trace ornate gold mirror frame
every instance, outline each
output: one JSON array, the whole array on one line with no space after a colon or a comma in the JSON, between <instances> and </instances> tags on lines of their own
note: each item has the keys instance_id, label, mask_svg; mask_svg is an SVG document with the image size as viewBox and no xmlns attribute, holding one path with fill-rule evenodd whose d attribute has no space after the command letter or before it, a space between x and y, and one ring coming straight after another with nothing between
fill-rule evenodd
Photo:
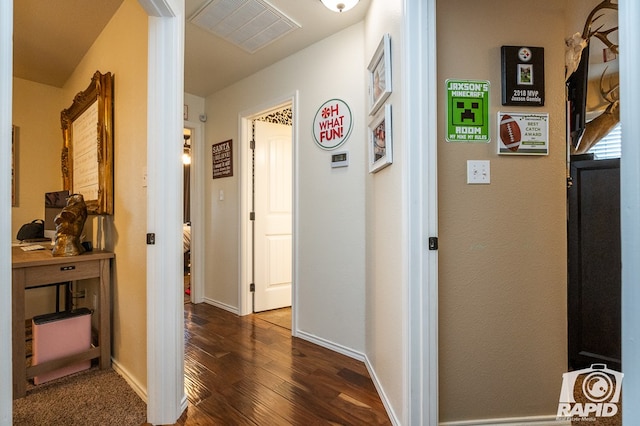
<instances>
[{"instance_id":1,"label":"ornate gold mirror frame","mask_svg":"<svg viewBox=\"0 0 640 426\"><path fill-rule=\"evenodd\" d=\"M113 77L110 72L105 74L96 71L88 88L76 95L71 106L61 112L61 121L63 137L62 162L62 172L64 189L69 190L71 194L83 194L89 214L113 214Z\"/></svg>"}]
</instances>

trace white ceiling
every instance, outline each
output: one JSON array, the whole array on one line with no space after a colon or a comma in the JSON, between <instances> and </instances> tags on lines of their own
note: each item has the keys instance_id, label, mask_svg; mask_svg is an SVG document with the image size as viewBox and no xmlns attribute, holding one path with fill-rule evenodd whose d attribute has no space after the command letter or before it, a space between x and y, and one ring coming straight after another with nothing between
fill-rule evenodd
<instances>
[{"instance_id":1,"label":"white ceiling","mask_svg":"<svg viewBox=\"0 0 640 426\"><path fill-rule=\"evenodd\" d=\"M308 46L364 19L370 0L363 0L352 10L342 13L335 13L325 8L319 0L267 0L270 4L302 27L297 29L252 54L190 23L189 19L210 0L185 0L185 92L204 97L215 92ZM81 59L121 4L123 0L102 0L98 1L76 0L14 0L14 76L58 87L62 87Z\"/></svg>"}]
</instances>

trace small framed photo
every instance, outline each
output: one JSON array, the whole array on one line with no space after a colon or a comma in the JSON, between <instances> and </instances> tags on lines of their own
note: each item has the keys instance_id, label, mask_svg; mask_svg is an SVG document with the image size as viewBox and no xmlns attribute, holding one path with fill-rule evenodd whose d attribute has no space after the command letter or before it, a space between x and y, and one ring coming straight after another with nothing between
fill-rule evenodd
<instances>
[{"instance_id":1,"label":"small framed photo","mask_svg":"<svg viewBox=\"0 0 640 426\"><path fill-rule=\"evenodd\" d=\"M534 85L533 74L533 64L517 64L517 71L518 72L517 79L517 84L522 85Z\"/></svg>"},{"instance_id":2,"label":"small framed photo","mask_svg":"<svg viewBox=\"0 0 640 426\"><path fill-rule=\"evenodd\" d=\"M390 35L385 33L368 66L369 78L369 89L370 109L369 114L374 115L392 91L391 60Z\"/></svg>"},{"instance_id":3,"label":"small framed photo","mask_svg":"<svg viewBox=\"0 0 640 426\"><path fill-rule=\"evenodd\" d=\"M369 124L369 155L370 159L369 168L369 173L375 173L391 164L393 159L392 128L391 105L386 104Z\"/></svg>"}]
</instances>

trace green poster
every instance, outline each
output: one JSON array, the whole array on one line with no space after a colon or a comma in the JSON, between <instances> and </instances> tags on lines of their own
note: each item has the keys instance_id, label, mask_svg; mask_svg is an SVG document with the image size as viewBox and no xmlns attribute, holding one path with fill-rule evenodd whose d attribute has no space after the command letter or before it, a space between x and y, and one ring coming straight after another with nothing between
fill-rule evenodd
<instances>
[{"instance_id":1,"label":"green poster","mask_svg":"<svg viewBox=\"0 0 640 426\"><path fill-rule=\"evenodd\" d=\"M481 142L486 143L490 142L489 113L489 95L490 81L462 80L446 80L447 98L447 114L446 141L451 142Z\"/></svg>"}]
</instances>

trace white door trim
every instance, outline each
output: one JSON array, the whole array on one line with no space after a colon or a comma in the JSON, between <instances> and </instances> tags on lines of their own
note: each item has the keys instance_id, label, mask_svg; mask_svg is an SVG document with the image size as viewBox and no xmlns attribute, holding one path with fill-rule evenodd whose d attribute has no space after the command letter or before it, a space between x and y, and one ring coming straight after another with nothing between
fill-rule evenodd
<instances>
[{"instance_id":1,"label":"white door trim","mask_svg":"<svg viewBox=\"0 0 640 426\"><path fill-rule=\"evenodd\" d=\"M191 265L190 275L191 289L191 303L202 303L204 300L204 240L205 231L204 216L204 207L205 191L204 187L205 177L205 165L204 126L201 122L184 121L184 127L189 128L194 130L191 146L192 158L190 178L191 192L191 243L190 247Z\"/></svg>"},{"instance_id":2,"label":"white door trim","mask_svg":"<svg viewBox=\"0 0 640 426\"><path fill-rule=\"evenodd\" d=\"M640 224L638 220L640 213L640 145L637 140L640 133L640 123L637 118L640 114L640 82L637 78L637 71L640 66L640 28L637 24L640 20L640 4L635 0L620 0L618 14L620 49L622 53L620 57L620 94L622 133L621 182L621 244L622 268L622 355L624 379L623 384L623 393L622 414L625 424L640 424L640 407L637 403L640 399L640 365L636 362L640 357L640 329L637 325L640 321L640 311L638 307L640 300L640 284L638 278L640 274Z\"/></svg>"},{"instance_id":3,"label":"white door trim","mask_svg":"<svg viewBox=\"0 0 640 426\"><path fill-rule=\"evenodd\" d=\"M183 170L181 161L183 129L184 69L184 0L138 0L149 15L148 42L147 157L147 233L156 233L155 245L147 245L147 422L154 424L174 424L186 406L186 397L184 391L184 363L183 322L184 302L183 271L178 260L182 255L182 197L166 195L182 193Z\"/></svg>"},{"instance_id":4,"label":"white door trim","mask_svg":"<svg viewBox=\"0 0 640 426\"><path fill-rule=\"evenodd\" d=\"M408 242L408 289L405 297L408 315L406 319L405 333L408 337L407 364L405 389L408 396L405 400L406 424L438 425L438 252L428 250L428 238L438 236L437 219L437 75L436 52L436 0L406 0L405 25L404 92L406 96L403 124L406 130L406 153L407 164L405 177L407 196L404 210L407 214L405 234Z\"/></svg>"},{"instance_id":5,"label":"white door trim","mask_svg":"<svg viewBox=\"0 0 640 426\"><path fill-rule=\"evenodd\" d=\"M12 114L13 36L13 1L0 1L0 171L0 236L0 283L10 283L12 278L11 257L12 226L11 221L11 175L7 172L11 167L11 136ZM0 389L0 425L12 425L12 416L13 386L8 384L13 384L12 363L12 285L1 285L0 290L0 360L0 382L5 384Z\"/></svg>"},{"instance_id":6,"label":"white door trim","mask_svg":"<svg viewBox=\"0 0 640 426\"><path fill-rule=\"evenodd\" d=\"M249 244L250 230L249 212L251 204L250 156L249 152L250 126L251 119L257 115L281 105L290 103L293 111L292 143L293 147L293 203L292 207L293 211L292 228L293 235L292 248L292 275L293 279L292 292L292 332L295 336L297 321L296 307L297 303L297 291L296 286L298 275L297 254L298 240L298 174L298 91L258 105L239 114L239 148L240 154L239 177L240 210L239 251L239 278L238 287L239 315L246 315L251 313L251 301L249 289L251 274L251 245Z\"/></svg>"}]
</instances>

